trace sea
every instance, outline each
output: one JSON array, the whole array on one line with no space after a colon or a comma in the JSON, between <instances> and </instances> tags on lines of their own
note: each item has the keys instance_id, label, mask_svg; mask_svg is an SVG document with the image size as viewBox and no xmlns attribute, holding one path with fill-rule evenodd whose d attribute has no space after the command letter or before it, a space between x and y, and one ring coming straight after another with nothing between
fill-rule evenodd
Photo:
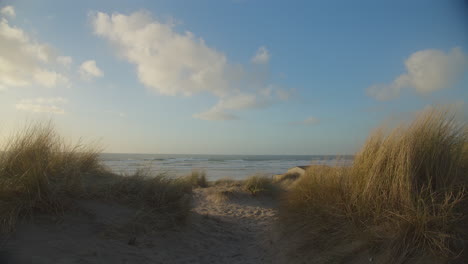
<instances>
[{"instance_id":1,"label":"sea","mask_svg":"<svg viewBox=\"0 0 468 264\"><path fill-rule=\"evenodd\" d=\"M148 170L154 174L163 173L174 176L181 176L189 174L193 170L204 170L207 176L208 180L215 180L225 178L230 178L240 180L254 174L260 174L268 176L285 173L288 169L297 166L312 165L350 165L353 160L354 156L318 155L214 155L192 154L127 154L103 153L100 157L103 164L113 172L124 175L130 175L134 173L138 170Z\"/></svg>"}]
</instances>

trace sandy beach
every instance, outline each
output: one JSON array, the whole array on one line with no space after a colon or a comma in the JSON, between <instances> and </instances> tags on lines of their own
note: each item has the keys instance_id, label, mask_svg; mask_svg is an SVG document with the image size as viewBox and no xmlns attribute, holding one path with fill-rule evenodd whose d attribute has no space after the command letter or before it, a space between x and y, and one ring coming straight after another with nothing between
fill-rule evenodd
<instances>
[{"instance_id":1,"label":"sandy beach","mask_svg":"<svg viewBox=\"0 0 468 264\"><path fill-rule=\"evenodd\" d=\"M18 226L17 232L3 242L6 249L2 254L8 261L4 263L122 263L272 263L271 252L273 242L272 229L277 213L275 199L267 196L254 197L240 189L226 201L215 201L213 194L223 190L224 186L214 186L194 189L193 198L193 208L185 225L175 227L168 230L158 231L152 230L136 234L126 227L136 213L133 209L116 204L84 200L79 202L75 209L58 218L47 216L38 216L33 222L23 223Z\"/></svg>"},{"instance_id":2,"label":"sandy beach","mask_svg":"<svg viewBox=\"0 0 468 264\"><path fill-rule=\"evenodd\" d=\"M26 131L0 158L0 264L93 263L286 263L352 263L417 264L465 263L468 258L465 248L467 239L466 226L467 146L465 128L445 118L445 112L429 111L419 116L410 127L397 128L391 135L374 134L357 154L351 166L310 165L293 167L283 174L271 176L260 174L251 175L241 180L226 178L210 182L205 171L193 169L190 174L178 177L139 169L132 175L115 174L102 165L97 152L80 146L72 148L60 143L50 126L39 126Z\"/></svg>"},{"instance_id":3,"label":"sandy beach","mask_svg":"<svg viewBox=\"0 0 468 264\"><path fill-rule=\"evenodd\" d=\"M104 1L0 0L0 264L178 264L182 263L289 264L468 264L468 5L468 0L442 1L302 1L238 0Z\"/></svg>"}]
</instances>

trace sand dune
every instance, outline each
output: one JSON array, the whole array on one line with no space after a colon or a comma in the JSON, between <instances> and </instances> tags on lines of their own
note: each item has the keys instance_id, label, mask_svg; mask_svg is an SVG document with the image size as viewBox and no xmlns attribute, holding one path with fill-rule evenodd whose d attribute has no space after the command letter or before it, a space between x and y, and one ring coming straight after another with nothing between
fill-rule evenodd
<instances>
[{"instance_id":1,"label":"sand dune","mask_svg":"<svg viewBox=\"0 0 468 264\"><path fill-rule=\"evenodd\" d=\"M223 188L219 186L194 189L194 207L186 225L171 228L163 231L147 230L137 232L129 225L137 212L133 209L116 204L92 201L80 201L74 210L70 211L63 217L55 219L48 216L37 217L31 222L19 224L17 232L5 241L4 263L28 263L268 263L272 262L269 250L273 242L271 229L276 216L275 201L268 197L253 197L241 191L225 202L214 202L209 196Z\"/></svg>"}]
</instances>

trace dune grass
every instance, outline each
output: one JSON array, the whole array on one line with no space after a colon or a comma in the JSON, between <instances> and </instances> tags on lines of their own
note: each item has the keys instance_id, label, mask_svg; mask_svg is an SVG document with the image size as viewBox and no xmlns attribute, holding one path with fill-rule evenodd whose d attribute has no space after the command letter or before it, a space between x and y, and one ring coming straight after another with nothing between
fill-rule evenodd
<instances>
[{"instance_id":1,"label":"dune grass","mask_svg":"<svg viewBox=\"0 0 468 264\"><path fill-rule=\"evenodd\" d=\"M191 201L192 185L184 178L174 178L164 174L154 174L147 170L138 170L135 174L128 176L112 175L112 180L107 184L102 184L94 194L94 198L110 201L115 201L128 206L128 207L137 209L137 212L133 219L122 228L135 234L142 232L148 232L155 228L163 228L184 223L188 216L191 208Z\"/></svg>"},{"instance_id":2,"label":"dune grass","mask_svg":"<svg viewBox=\"0 0 468 264\"><path fill-rule=\"evenodd\" d=\"M99 163L97 150L80 144L73 146L66 145L55 132L50 124L36 124L28 127L10 138L0 156L0 229L4 231L12 231L18 219L32 217L34 212L57 213L61 212L68 201L68 198L82 193L82 184L80 175L100 173L104 170Z\"/></svg>"},{"instance_id":3,"label":"dune grass","mask_svg":"<svg viewBox=\"0 0 468 264\"><path fill-rule=\"evenodd\" d=\"M34 124L11 137L3 147L4 151L0 153L0 231L9 232L13 230L18 222L24 219L32 218L36 213L61 214L76 199L109 199L149 208L158 212L165 212L177 218L183 217L188 213L190 201L187 197L191 191L191 187L185 181L167 178L162 175L153 177L143 176L140 172L135 175L126 177L113 174L101 165L99 158L99 151L94 147L81 144L67 145L55 131L51 124Z\"/></svg>"},{"instance_id":4,"label":"dune grass","mask_svg":"<svg viewBox=\"0 0 468 264\"><path fill-rule=\"evenodd\" d=\"M378 263L443 263L454 259L467 258L462 253L463 243L467 238L465 216L467 210L466 193L468 174L467 129L466 124L457 123L449 113L445 111L432 109L421 114L409 126L400 126L388 134L377 132L371 135L356 157L351 167L313 167L284 195L280 211L280 219L285 233L295 237L290 255L301 255L295 259L301 261L308 258L318 263L358 263L359 257L366 255Z\"/></svg>"},{"instance_id":5,"label":"dune grass","mask_svg":"<svg viewBox=\"0 0 468 264\"><path fill-rule=\"evenodd\" d=\"M273 180L273 183L284 183L289 184L297 180L300 176L300 174L295 172L293 173L289 172L281 175L277 175Z\"/></svg>"},{"instance_id":6,"label":"dune grass","mask_svg":"<svg viewBox=\"0 0 468 264\"><path fill-rule=\"evenodd\" d=\"M224 177L226 178L217 179L219 180L214 181L213 185L218 186L239 186L243 184L239 181L232 179L228 177Z\"/></svg>"},{"instance_id":7,"label":"dune grass","mask_svg":"<svg viewBox=\"0 0 468 264\"><path fill-rule=\"evenodd\" d=\"M132 207L141 208L148 211L163 213L170 216L174 219L180 219L186 217L190 209L190 196L192 189L192 185L183 178L173 178L166 174L154 174L147 170L138 170L135 174L128 176L112 175L112 180L107 184L101 185L101 189L97 195L112 201L119 201Z\"/></svg>"},{"instance_id":8,"label":"dune grass","mask_svg":"<svg viewBox=\"0 0 468 264\"><path fill-rule=\"evenodd\" d=\"M206 178L206 172L203 170L193 169L190 175L186 176L186 180L194 187L199 187L203 188L208 187L208 182Z\"/></svg>"},{"instance_id":9,"label":"dune grass","mask_svg":"<svg viewBox=\"0 0 468 264\"><path fill-rule=\"evenodd\" d=\"M278 194L278 186L276 186L273 182L271 178L263 175L252 175L245 180L243 184L243 188L247 191L253 196L264 195L274 196Z\"/></svg>"},{"instance_id":10,"label":"dune grass","mask_svg":"<svg viewBox=\"0 0 468 264\"><path fill-rule=\"evenodd\" d=\"M280 187L280 189L285 190L292 188L301 176L299 173L295 173L287 172L288 173L273 176L272 183Z\"/></svg>"},{"instance_id":11,"label":"dune grass","mask_svg":"<svg viewBox=\"0 0 468 264\"><path fill-rule=\"evenodd\" d=\"M236 197L240 197L243 190L239 186L231 185L218 185L214 188L210 190L208 194L207 199L215 203L223 203L231 200Z\"/></svg>"}]
</instances>

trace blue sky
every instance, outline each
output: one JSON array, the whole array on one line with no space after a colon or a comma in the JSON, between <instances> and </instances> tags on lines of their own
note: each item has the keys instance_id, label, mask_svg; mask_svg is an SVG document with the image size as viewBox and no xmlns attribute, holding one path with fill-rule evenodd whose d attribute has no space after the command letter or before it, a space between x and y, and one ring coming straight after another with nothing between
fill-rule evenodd
<instances>
[{"instance_id":1,"label":"blue sky","mask_svg":"<svg viewBox=\"0 0 468 264\"><path fill-rule=\"evenodd\" d=\"M241 0L215 1L25 1L0 1L1 14L0 43L0 109L2 123L0 135L4 136L27 123L36 120L52 120L65 137L74 140L80 138L101 144L105 152L230 154L351 154L357 151L371 130L384 123L400 121L433 104L447 104L466 114L468 93L468 6L465 1L266 1Z\"/></svg>"}]
</instances>

